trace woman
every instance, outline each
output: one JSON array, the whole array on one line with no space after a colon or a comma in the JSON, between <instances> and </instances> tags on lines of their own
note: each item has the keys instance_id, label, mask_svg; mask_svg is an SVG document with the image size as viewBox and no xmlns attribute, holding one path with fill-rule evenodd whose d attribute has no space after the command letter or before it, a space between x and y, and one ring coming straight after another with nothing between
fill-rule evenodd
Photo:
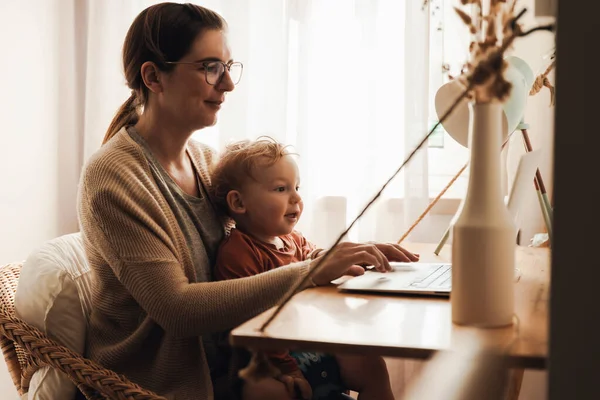
<instances>
[{"instance_id":1,"label":"woman","mask_svg":"<svg viewBox=\"0 0 600 400\"><path fill-rule=\"evenodd\" d=\"M209 171L215 157L210 149L189 139L193 132L215 124L218 112L226 96L240 79L242 66L232 60L226 36L226 23L218 14L196 5L164 3L144 9L134 21L127 34L123 49L123 62L127 84L132 90L131 96L119 110L108 130L102 147L91 157L83 171L79 194L79 216L87 253L94 276L93 307L88 334L88 356L102 365L124 375L144 387L170 399L208 399L221 397L212 387L226 375L228 361L215 344L214 335L232 328L276 304L295 282L307 273L315 261L299 263L249 278L212 283L212 270L217 246L226 232L207 195L210 182ZM393 245L363 245L347 243L335 250L336 254L312 279L314 285L325 284L342 275L363 273L356 264L371 264L383 271L390 269L388 260L417 260L413 254ZM261 391L275 383L271 380L245 385L245 398L265 398Z\"/></svg>"}]
</instances>

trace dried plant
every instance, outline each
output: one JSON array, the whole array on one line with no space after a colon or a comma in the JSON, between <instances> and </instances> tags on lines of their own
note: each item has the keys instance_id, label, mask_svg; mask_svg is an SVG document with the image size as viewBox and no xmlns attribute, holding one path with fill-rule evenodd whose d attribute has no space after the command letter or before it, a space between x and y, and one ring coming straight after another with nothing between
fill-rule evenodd
<instances>
[{"instance_id":1,"label":"dried plant","mask_svg":"<svg viewBox=\"0 0 600 400\"><path fill-rule=\"evenodd\" d=\"M504 54L511 46L514 39L522 34L521 26L516 23L514 12L516 4L516 0L509 3L505 0L490 0L488 13L483 16L483 8L481 0L460 0L462 5L468 5L476 8L478 17L476 21L465 11L457 7L455 9L458 15L475 39L469 46L469 61L457 79L470 89L469 97L478 103L488 103L494 101L504 102L510 93L511 85L504 77L504 72L507 66L504 60Z\"/></svg>"}]
</instances>

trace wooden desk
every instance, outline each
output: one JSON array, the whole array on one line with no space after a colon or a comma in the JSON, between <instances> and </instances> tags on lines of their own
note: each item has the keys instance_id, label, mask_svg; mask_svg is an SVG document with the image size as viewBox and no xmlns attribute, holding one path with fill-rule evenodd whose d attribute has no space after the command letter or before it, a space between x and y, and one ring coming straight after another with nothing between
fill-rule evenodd
<instances>
[{"instance_id":1,"label":"wooden desk","mask_svg":"<svg viewBox=\"0 0 600 400\"><path fill-rule=\"evenodd\" d=\"M515 288L515 311L519 319L517 339L517 326L497 329L478 329L456 326L451 321L451 307L448 299L366 294L351 294L339 292L334 285L308 289L296 295L262 334L258 329L274 309L269 310L234 329L231 334L231 343L235 346L259 349L303 349L312 351L378 354L382 356L423 359L428 358L436 351L452 348L453 342L464 332L478 335L489 344L510 347L510 359L512 367L542 369L546 367L548 348L548 305L550 257L549 249L517 247L517 266L522 274ZM438 257L433 254L434 245L423 245L411 244L406 247L421 254L421 261L450 261L450 249L448 245Z\"/></svg>"}]
</instances>

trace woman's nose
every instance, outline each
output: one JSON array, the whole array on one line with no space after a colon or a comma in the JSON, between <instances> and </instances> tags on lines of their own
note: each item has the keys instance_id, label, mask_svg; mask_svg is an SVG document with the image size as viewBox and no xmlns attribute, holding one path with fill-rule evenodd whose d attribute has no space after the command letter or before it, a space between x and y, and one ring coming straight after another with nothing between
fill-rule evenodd
<instances>
[{"instance_id":1,"label":"woman's nose","mask_svg":"<svg viewBox=\"0 0 600 400\"><path fill-rule=\"evenodd\" d=\"M221 78L221 79L218 84L218 89L223 91L228 92L232 91L235 87L235 85L228 70L225 67L225 69Z\"/></svg>"}]
</instances>

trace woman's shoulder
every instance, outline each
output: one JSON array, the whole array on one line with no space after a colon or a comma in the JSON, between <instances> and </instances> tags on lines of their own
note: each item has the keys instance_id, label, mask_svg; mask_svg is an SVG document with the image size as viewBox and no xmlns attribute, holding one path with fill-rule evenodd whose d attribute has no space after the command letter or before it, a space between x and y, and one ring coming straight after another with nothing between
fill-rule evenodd
<instances>
[{"instance_id":1,"label":"woman's shoulder","mask_svg":"<svg viewBox=\"0 0 600 400\"><path fill-rule=\"evenodd\" d=\"M86 162L83 168L81 177L82 183L86 183L89 187L104 186L99 184L108 180L127 181L135 180L134 177L142 175L147 176L149 173L149 167L143 152L139 145L130 137L125 128L122 128L113 138L99 148Z\"/></svg>"},{"instance_id":2,"label":"woman's shoulder","mask_svg":"<svg viewBox=\"0 0 600 400\"><path fill-rule=\"evenodd\" d=\"M95 165L101 165L105 163L110 163L115 160L123 160L127 161L131 158L136 159L144 158L143 152L141 148L129 135L125 127L123 127L118 133L94 152L87 161L86 166Z\"/></svg>"}]
</instances>

